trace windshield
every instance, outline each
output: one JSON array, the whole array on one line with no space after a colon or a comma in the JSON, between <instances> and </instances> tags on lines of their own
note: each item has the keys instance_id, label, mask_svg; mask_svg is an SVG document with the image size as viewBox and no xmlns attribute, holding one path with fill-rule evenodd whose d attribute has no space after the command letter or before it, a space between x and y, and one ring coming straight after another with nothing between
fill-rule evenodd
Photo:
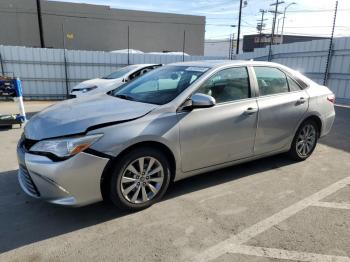
<instances>
[{"instance_id":1,"label":"windshield","mask_svg":"<svg viewBox=\"0 0 350 262\"><path fill-rule=\"evenodd\" d=\"M148 103L162 105L171 101L186 89L190 85L194 82L204 73L210 68L206 67L179 66L165 66L154 70L142 76L118 89L115 90L110 94L119 98Z\"/></svg>"},{"instance_id":2,"label":"windshield","mask_svg":"<svg viewBox=\"0 0 350 262\"><path fill-rule=\"evenodd\" d=\"M101 78L103 79L114 79L122 77L126 74L137 68L138 67L134 65L130 65L132 66L129 66L121 68L114 72L104 77Z\"/></svg>"}]
</instances>

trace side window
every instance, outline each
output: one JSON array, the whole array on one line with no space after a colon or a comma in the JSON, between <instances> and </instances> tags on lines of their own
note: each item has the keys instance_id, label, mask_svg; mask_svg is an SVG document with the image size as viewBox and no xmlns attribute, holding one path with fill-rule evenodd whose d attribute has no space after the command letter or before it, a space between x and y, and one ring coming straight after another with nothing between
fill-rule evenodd
<instances>
[{"instance_id":1,"label":"side window","mask_svg":"<svg viewBox=\"0 0 350 262\"><path fill-rule=\"evenodd\" d=\"M268 67L254 67L255 72L258 83L259 88L260 96L275 94L288 92L289 90L286 76L283 72L276 68Z\"/></svg>"},{"instance_id":2,"label":"side window","mask_svg":"<svg viewBox=\"0 0 350 262\"><path fill-rule=\"evenodd\" d=\"M147 67L149 68L145 68L141 70L140 75L141 75L145 74L153 69L154 68Z\"/></svg>"},{"instance_id":3,"label":"side window","mask_svg":"<svg viewBox=\"0 0 350 262\"><path fill-rule=\"evenodd\" d=\"M294 80L288 76L287 77L289 88L289 89L291 92L296 91L300 91L301 89L301 87L297 84L295 80Z\"/></svg>"},{"instance_id":4,"label":"side window","mask_svg":"<svg viewBox=\"0 0 350 262\"><path fill-rule=\"evenodd\" d=\"M130 81L140 76L141 72L140 70L138 71L137 71L132 74L128 77L129 81Z\"/></svg>"},{"instance_id":5,"label":"side window","mask_svg":"<svg viewBox=\"0 0 350 262\"><path fill-rule=\"evenodd\" d=\"M196 92L205 94L210 95L215 98L216 102L220 103L238 100L248 98L250 97L250 91L249 78L248 73L246 67L238 67L234 68L231 68L220 71L215 74L203 83L203 85Z\"/></svg>"}]
</instances>

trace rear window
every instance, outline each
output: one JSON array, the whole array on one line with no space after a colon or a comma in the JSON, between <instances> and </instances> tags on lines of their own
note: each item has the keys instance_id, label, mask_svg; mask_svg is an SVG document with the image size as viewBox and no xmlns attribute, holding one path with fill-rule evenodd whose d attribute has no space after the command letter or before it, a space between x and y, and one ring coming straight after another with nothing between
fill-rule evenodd
<instances>
[{"instance_id":1,"label":"rear window","mask_svg":"<svg viewBox=\"0 0 350 262\"><path fill-rule=\"evenodd\" d=\"M289 74L292 79L297 82L299 86L300 86L302 90L303 89L307 88L309 85L302 79L307 78L299 72L294 70L288 69L290 70L286 70Z\"/></svg>"}]
</instances>

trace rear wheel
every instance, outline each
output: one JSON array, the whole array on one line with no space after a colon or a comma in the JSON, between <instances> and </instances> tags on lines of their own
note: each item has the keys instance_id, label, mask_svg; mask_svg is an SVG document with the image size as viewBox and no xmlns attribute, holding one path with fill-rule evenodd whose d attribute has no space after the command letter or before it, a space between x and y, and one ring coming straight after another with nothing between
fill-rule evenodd
<instances>
[{"instance_id":1,"label":"rear wheel","mask_svg":"<svg viewBox=\"0 0 350 262\"><path fill-rule=\"evenodd\" d=\"M318 127L315 121L311 120L305 120L307 121L303 122L297 131L293 140L291 148L289 152L289 153L292 157L293 158L300 161L307 159L313 152L316 146L319 135Z\"/></svg>"},{"instance_id":2,"label":"rear wheel","mask_svg":"<svg viewBox=\"0 0 350 262\"><path fill-rule=\"evenodd\" d=\"M170 180L170 167L169 162L165 156L158 150L151 148L139 148L127 153L118 163L112 175L111 181L110 196L113 203L123 209L127 209L135 211L146 208L160 200L168 188Z\"/></svg>"}]
</instances>

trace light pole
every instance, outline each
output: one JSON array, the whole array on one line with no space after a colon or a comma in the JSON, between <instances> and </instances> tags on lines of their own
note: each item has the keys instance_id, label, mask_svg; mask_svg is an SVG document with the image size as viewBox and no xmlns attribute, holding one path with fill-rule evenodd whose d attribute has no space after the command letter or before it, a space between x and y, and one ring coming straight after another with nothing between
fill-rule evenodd
<instances>
[{"instance_id":1,"label":"light pole","mask_svg":"<svg viewBox=\"0 0 350 262\"><path fill-rule=\"evenodd\" d=\"M279 32L280 20L284 18L282 17L281 17L277 19L277 27L276 34L277 36Z\"/></svg>"},{"instance_id":2,"label":"light pole","mask_svg":"<svg viewBox=\"0 0 350 262\"><path fill-rule=\"evenodd\" d=\"M277 28L276 32L277 38L278 40L279 34L278 36L279 30L280 20L284 18L282 17L281 17L277 19L278 23L277 21ZM277 41L277 44L279 44L282 42L280 40L279 43Z\"/></svg>"},{"instance_id":3,"label":"light pole","mask_svg":"<svg viewBox=\"0 0 350 262\"><path fill-rule=\"evenodd\" d=\"M294 5L297 3L293 2L289 4L284 8L284 13L282 23L281 37L281 41L280 44L283 44L283 40L284 28L285 18L287 9L292 5Z\"/></svg>"}]
</instances>

